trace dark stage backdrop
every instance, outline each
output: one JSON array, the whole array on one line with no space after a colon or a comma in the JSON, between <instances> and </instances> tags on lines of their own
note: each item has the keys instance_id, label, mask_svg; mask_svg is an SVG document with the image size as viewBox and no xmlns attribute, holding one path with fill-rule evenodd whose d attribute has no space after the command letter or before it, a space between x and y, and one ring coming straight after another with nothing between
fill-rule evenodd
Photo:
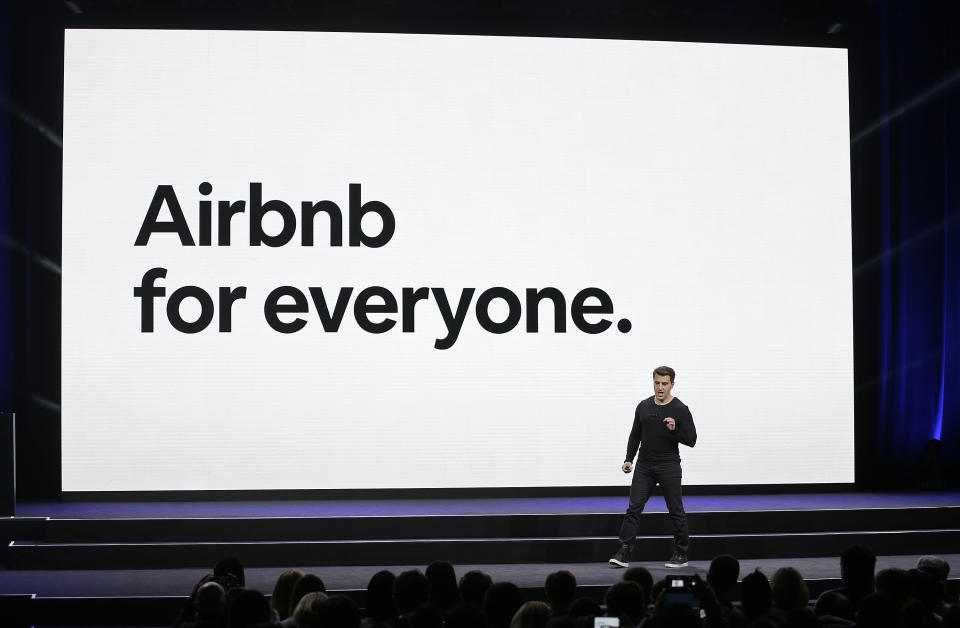
<instances>
[{"instance_id":1,"label":"dark stage backdrop","mask_svg":"<svg viewBox=\"0 0 960 628\"><path fill-rule=\"evenodd\" d=\"M877 486L935 486L956 482L957 462L960 457L960 209L960 69L960 48L954 26L957 15L947 4L881 2L864 11L858 33L851 47L852 104L852 150L854 193L854 230L855 342L861 462L857 480Z\"/></svg>"},{"instance_id":2,"label":"dark stage backdrop","mask_svg":"<svg viewBox=\"0 0 960 628\"><path fill-rule=\"evenodd\" d=\"M14 309L11 302L10 239L10 149L11 145L10 126L10 116L5 114L0 122L0 412L13 408L13 375L12 370L13 349L11 339L11 318ZM10 75L11 47L6 44L0 51L0 98L7 99L11 92L11 79ZM10 42L10 21L5 19L0 22L0 39L5 42Z\"/></svg>"},{"instance_id":3,"label":"dark stage backdrop","mask_svg":"<svg viewBox=\"0 0 960 628\"><path fill-rule=\"evenodd\" d=\"M191 3L191 9L162 9L150 2L11 3L6 51L2 100L7 111L0 132L9 162L0 181L9 183L0 218L0 407L17 411L20 496L51 496L59 493L60 295L60 209L63 28L68 27L258 28L570 36L836 46L850 46L852 161L857 482L865 489L956 483L960 444L958 334L960 330L960 243L957 233L960 143L955 112L960 110L960 53L950 30L956 17L946 3L849 2L743 3L736 10L710 2L647 2L628 6L564 2L518 7L504 5L482 10L467 2L446 3L440 8L420 2L295 3L207 2ZM810 412L817 412L818 390L810 390ZM936 438L942 450L928 444Z\"/></svg>"}]
</instances>

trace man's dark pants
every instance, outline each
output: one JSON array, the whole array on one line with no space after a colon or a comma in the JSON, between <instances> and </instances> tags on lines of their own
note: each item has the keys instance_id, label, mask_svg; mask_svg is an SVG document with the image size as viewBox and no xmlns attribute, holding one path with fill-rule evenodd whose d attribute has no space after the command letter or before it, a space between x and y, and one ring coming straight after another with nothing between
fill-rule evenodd
<instances>
[{"instance_id":1,"label":"man's dark pants","mask_svg":"<svg viewBox=\"0 0 960 628\"><path fill-rule=\"evenodd\" d=\"M656 484L660 483L674 529L675 550L686 555L689 547L689 536L686 517L682 502L682 470L679 462L672 461L660 462L645 462L639 459L633 470L634 475L631 486L629 506L622 524L619 537L620 542L632 551L639 529L640 515Z\"/></svg>"}]
</instances>

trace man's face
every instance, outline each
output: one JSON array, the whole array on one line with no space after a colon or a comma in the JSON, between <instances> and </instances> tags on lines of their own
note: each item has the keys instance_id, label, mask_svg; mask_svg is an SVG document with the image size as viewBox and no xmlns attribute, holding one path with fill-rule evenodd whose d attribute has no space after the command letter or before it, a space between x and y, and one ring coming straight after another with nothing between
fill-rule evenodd
<instances>
[{"instance_id":1,"label":"man's face","mask_svg":"<svg viewBox=\"0 0 960 628\"><path fill-rule=\"evenodd\" d=\"M654 374L654 386L655 396L658 401L664 400L671 392L674 385L669 376L667 375L662 375Z\"/></svg>"}]
</instances>

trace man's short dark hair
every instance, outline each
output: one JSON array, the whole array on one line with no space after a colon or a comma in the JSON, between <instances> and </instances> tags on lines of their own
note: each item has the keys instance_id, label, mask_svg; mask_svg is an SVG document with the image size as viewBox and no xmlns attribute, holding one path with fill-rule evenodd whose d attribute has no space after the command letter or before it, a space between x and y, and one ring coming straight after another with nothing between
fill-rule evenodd
<instances>
[{"instance_id":1,"label":"man's short dark hair","mask_svg":"<svg viewBox=\"0 0 960 628\"><path fill-rule=\"evenodd\" d=\"M723 594L733 589L736 585L739 576L740 566L739 561L733 556L729 554L723 554L715 557L711 562L708 573L708 581L716 593Z\"/></svg>"},{"instance_id":2,"label":"man's short dark hair","mask_svg":"<svg viewBox=\"0 0 960 628\"><path fill-rule=\"evenodd\" d=\"M668 366L658 366L653 372L654 377L658 376L669 376L671 384L675 379L675 373L674 369Z\"/></svg>"},{"instance_id":3,"label":"man's short dark hair","mask_svg":"<svg viewBox=\"0 0 960 628\"><path fill-rule=\"evenodd\" d=\"M764 573L758 568L753 572L746 575L741 582L741 603L748 622L759 618L768 612L772 604L772 592L770 584Z\"/></svg>"},{"instance_id":4,"label":"man's short dark hair","mask_svg":"<svg viewBox=\"0 0 960 628\"><path fill-rule=\"evenodd\" d=\"M635 582L640 585L644 593L644 603L648 605L651 601L651 596L654 582L653 577L647 568L640 566L635 566L628 569L623 573L622 580Z\"/></svg>"},{"instance_id":5,"label":"man's short dark hair","mask_svg":"<svg viewBox=\"0 0 960 628\"><path fill-rule=\"evenodd\" d=\"M545 583L545 600L550 606L553 612L561 611L566 612L573 601L576 593L577 582L574 574L566 570L561 570L549 574L546 578Z\"/></svg>"},{"instance_id":6,"label":"man's short dark hair","mask_svg":"<svg viewBox=\"0 0 960 628\"><path fill-rule=\"evenodd\" d=\"M848 548L841 556L841 578L846 585L871 592L873 589L876 554L866 546L857 544Z\"/></svg>"},{"instance_id":7,"label":"man's short dark hair","mask_svg":"<svg viewBox=\"0 0 960 628\"><path fill-rule=\"evenodd\" d=\"M492 584L492 578L487 574L478 570L471 570L462 576L459 582L459 589L461 597L464 603L480 608L483 604L483 600L486 592Z\"/></svg>"},{"instance_id":8,"label":"man's short dark hair","mask_svg":"<svg viewBox=\"0 0 960 628\"><path fill-rule=\"evenodd\" d=\"M934 576L939 581L946 582L950 571L950 566L948 562L937 556L926 555L919 558L917 564L917 568L927 572Z\"/></svg>"},{"instance_id":9,"label":"man's short dark hair","mask_svg":"<svg viewBox=\"0 0 960 628\"><path fill-rule=\"evenodd\" d=\"M427 602L429 595L429 584L425 575L418 568L400 573L394 581L393 591L397 609L400 614L407 614L416 609L419 605Z\"/></svg>"},{"instance_id":10,"label":"man's short dark hair","mask_svg":"<svg viewBox=\"0 0 960 628\"><path fill-rule=\"evenodd\" d=\"M646 611L645 596L642 586L635 582L622 580L610 586L605 593L605 600L608 616L617 617L624 615L628 616L635 624L639 624Z\"/></svg>"}]
</instances>

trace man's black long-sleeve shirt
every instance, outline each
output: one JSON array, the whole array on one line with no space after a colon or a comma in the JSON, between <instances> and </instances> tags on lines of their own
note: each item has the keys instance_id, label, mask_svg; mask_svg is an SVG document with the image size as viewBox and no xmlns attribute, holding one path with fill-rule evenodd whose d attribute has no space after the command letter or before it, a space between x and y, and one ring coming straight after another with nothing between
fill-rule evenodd
<instances>
[{"instance_id":1,"label":"man's black long-sleeve shirt","mask_svg":"<svg viewBox=\"0 0 960 628\"><path fill-rule=\"evenodd\" d=\"M628 441L625 461L633 461L639 447L639 459L647 462L680 461L678 442L693 448L698 438L692 416L687 406L675 397L667 404L657 405L652 396L640 402L636 408L634 422ZM673 432L665 426L663 420L671 416L676 422L676 428Z\"/></svg>"}]
</instances>

